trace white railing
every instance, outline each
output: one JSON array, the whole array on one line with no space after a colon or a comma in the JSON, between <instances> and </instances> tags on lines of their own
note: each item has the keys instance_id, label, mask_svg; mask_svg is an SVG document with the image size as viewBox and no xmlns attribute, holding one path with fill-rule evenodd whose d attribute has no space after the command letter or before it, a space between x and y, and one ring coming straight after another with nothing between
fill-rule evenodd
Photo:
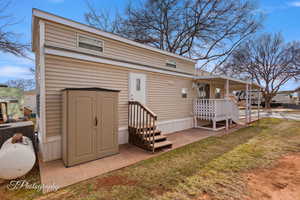
<instances>
[{"instance_id":1,"label":"white railing","mask_svg":"<svg viewBox=\"0 0 300 200\"><path fill-rule=\"evenodd\" d=\"M238 122L239 118L239 108L237 104L237 102L236 104L233 100L229 100L228 105L230 112L230 116L229 114L230 120L231 118L234 122Z\"/></svg>"},{"instance_id":2,"label":"white railing","mask_svg":"<svg viewBox=\"0 0 300 200\"><path fill-rule=\"evenodd\" d=\"M194 117L195 117L201 120L208 120L219 121L228 119L232 119L233 121L237 121L239 118L239 111L238 107L235 102L230 99L195 99L194 102Z\"/></svg>"}]
</instances>

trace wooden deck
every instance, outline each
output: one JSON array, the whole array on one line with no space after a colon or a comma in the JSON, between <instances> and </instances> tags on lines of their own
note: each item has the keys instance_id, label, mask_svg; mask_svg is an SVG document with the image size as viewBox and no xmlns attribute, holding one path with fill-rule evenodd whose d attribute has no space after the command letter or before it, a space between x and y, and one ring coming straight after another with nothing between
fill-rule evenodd
<instances>
[{"instance_id":1,"label":"wooden deck","mask_svg":"<svg viewBox=\"0 0 300 200\"><path fill-rule=\"evenodd\" d=\"M230 99L195 99L194 102L193 106L194 120L195 127L199 128L210 129L217 131L223 128L227 128L226 129L230 128L231 124L236 123L238 122L239 118L239 110L237 104ZM200 121L198 120L207 121L209 125L199 125L198 121ZM226 121L225 122L224 126L219 126L223 121ZM209 127L211 123L212 127Z\"/></svg>"}]
</instances>

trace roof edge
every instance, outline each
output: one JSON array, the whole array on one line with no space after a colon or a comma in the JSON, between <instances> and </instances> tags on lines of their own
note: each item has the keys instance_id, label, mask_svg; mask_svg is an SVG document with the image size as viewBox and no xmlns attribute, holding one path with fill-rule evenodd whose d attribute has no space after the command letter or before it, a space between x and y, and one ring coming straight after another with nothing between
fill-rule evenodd
<instances>
[{"instance_id":1,"label":"roof edge","mask_svg":"<svg viewBox=\"0 0 300 200\"><path fill-rule=\"evenodd\" d=\"M67 26L68 26L88 32L100 35L104 37L122 42L126 43L127 44L146 49L160 53L180 59L188 61L196 64L198 62L194 60L183 56L163 50L147 45L139 43L123 37L110 33L100 30L85 24L69 19L60 16L47 12L34 8L32 10L32 16L47 20L52 21L63 24Z\"/></svg>"},{"instance_id":2,"label":"roof edge","mask_svg":"<svg viewBox=\"0 0 300 200\"><path fill-rule=\"evenodd\" d=\"M256 87L262 88L262 87L255 83L251 83L251 81L247 81L235 78L229 77L230 76L220 75L211 75L207 76L197 76L196 79L215 79L219 78L222 79L229 80L237 82L244 84L250 84L258 86Z\"/></svg>"}]
</instances>

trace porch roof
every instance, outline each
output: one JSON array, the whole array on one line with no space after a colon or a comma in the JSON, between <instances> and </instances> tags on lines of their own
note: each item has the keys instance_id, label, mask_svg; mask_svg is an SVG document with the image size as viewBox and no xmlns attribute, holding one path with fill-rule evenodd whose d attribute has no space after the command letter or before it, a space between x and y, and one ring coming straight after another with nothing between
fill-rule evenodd
<instances>
[{"instance_id":1,"label":"porch roof","mask_svg":"<svg viewBox=\"0 0 300 200\"><path fill-rule=\"evenodd\" d=\"M261 88L258 84L254 83L252 83L249 81L242 80L226 76L220 75L209 75L205 76L197 76L195 80L197 82L206 83L204 82L209 82L214 81L212 82L220 84L225 85L227 80L229 80L229 84L230 88L234 88L236 90L244 90L247 84L250 85L252 85L252 89L259 89Z\"/></svg>"}]
</instances>

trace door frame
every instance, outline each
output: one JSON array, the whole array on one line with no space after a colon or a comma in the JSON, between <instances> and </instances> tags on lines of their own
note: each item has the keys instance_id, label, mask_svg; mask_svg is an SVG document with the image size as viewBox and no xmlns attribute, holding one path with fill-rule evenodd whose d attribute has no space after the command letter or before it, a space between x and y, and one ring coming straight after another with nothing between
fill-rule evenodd
<instances>
[{"instance_id":1,"label":"door frame","mask_svg":"<svg viewBox=\"0 0 300 200\"><path fill-rule=\"evenodd\" d=\"M130 100L131 90L131 79L133 75L140 75L144 76L145 82L145 106L147 103L147 75L146 73L134 72L129 72L128 79L128 99L130 102L131 98Z\"/></svg>"}]
</instances>

